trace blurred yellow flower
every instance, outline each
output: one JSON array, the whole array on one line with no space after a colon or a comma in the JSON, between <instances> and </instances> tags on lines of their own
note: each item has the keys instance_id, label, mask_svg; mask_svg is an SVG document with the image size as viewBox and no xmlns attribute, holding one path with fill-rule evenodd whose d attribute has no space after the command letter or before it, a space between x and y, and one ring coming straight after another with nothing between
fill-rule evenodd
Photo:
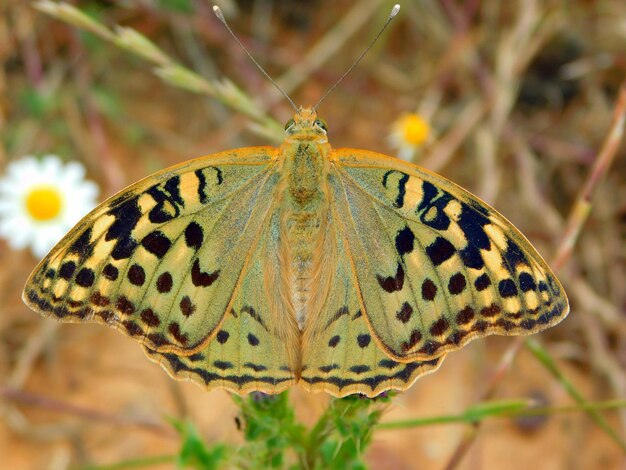
<instances>
[{"instance_id":1,"label":"blurred yellow flower","mask_svg":"<svg viewBox=\"0 0 626 470\"><path fill-rule=\"evenodd\" d=\"M391 143L398 149L398 156L403 159L410 161L414 156L416 149L420 147L426 143L430 137L431 133L431 128L428 122L416 113L408 113L401 116L392 124L392 133L390 136Z\"/></svg>"},{"instance_id":2,"label":"blurred yellow flower","mask_svg":"<svg viewBox=\"0 0 626 470\"><path fill-rule=\"evenodd\" d=\"M96 205L99 190L95 184L84 179L85 169L80 163L72 162L64 165L57 156L48 155L39 160L31 155L7 165L5 175L0 178L0 237L6 239L10 246L15 249L30 248L36 257L43 257L79 219Z\"/></svg>"}]
</instances>

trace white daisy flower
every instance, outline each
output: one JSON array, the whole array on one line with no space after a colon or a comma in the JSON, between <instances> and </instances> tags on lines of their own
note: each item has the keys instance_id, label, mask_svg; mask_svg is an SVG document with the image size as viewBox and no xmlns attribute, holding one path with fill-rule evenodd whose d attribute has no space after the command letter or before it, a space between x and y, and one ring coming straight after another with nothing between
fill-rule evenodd
<instances>
[{"instance_id":1,"label":"white daisy flower","mask_svg":"<svg viewBox=\"0 0 626 470\"><path fill-rule=\"evenodd\" d=\"M415 113L408 113L401 116L393 123L390 138L391 144L398 149L398 157L408 161L411 161L415 155L416 150L425 144L429 139L431 135L431 128L427 121L419 115Z\"/></svg>"},{"instance_id":2,"label":"white daisy flower","mask_svg":"<svg viewBox=\"0 0 626 470\"><path fill-rule=\"evenodd\" d=\"M0 237L4 238L13 249L21 249L29 247L36 257L42 258L78 220L96 205L99 189L95 183L85 180L85 168L77 162L65 164L55 155L48 155L40 159L28 156L7 165L5 175L0 178Z\"/></svg>"}]
</instances>

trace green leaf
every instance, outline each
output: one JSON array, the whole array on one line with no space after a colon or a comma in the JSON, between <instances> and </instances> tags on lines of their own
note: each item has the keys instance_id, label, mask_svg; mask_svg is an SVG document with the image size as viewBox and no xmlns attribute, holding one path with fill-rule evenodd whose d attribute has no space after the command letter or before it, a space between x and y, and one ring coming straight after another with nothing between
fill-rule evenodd
<instances>
[{"instance_id":1,"label":"green leaf","mask_svg":"<svg viewBox=\"0 0 626 470\"><path fill-rule=\"evenodd\" d=\"M189 467L204 470L217 470L224 461L228 453L228 447L222 444L218 444L209 449L203 441L194 425L188 422L179 422L172 420L172 422L183 438L177 461L178 466L184 468Z\"/></svg>"}]
</instances>

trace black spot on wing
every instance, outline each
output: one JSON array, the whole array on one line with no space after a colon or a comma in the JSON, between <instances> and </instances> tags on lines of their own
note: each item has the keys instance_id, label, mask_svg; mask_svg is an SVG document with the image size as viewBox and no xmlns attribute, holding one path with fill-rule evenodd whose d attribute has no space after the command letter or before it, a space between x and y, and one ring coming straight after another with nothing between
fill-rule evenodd
<instances>
[{"instance_id":1,"label":"black spot on wing","mask_svg":"<svg viewBox=\"0 0 626 470\"><path fill-rule=\"evenodd\" d=\"M186 243L188 247L193 248L197 251L201 246L203 242L203 236L204 238L202 227L197 223L192 221L188 225L185 230L184 234Z\"/></svg>"},{"instance_id":2,"label":"black spot on wing","mask_svg":"<svg viewBox=\"0 0 626 470\"><path fill-rule=\"evenodd\" d=\"M137 242L132 238L131 233L136 226L141 217L141 211L138 204L138 196L135 196L116 205L109 210L107 214L113 216L115 219L107 231L105 237L105 241L117 240L115 245L111 253L112 258L117 260L129 258L132 254L137 246Z\"/></svg>"},{"instance_id":3,"label":"black spot on wing","mask_svg":"<svg viewBox=\"0 0 626 470\"><path fill-rule=\"evenodd\" d=\"M518 293L517 288L515 282L511 279L504 279L499 282L498 287L499 292L501 296L505 298L512 297L516 296Z\"/></svg>"},{"instance_id":4,"label":"black spot on wing","mask_svg":"<svg viewBox=\"0 0 626 470\"><path fill-rule=\"evenodd\" d=\"M377 274L376 276L380 286L387 292L391 293L402 290L404 282L404 271L401 263L398 263L396 272L395 276L384 277Z\"/></svg>"},{"instance_id":5,"label":"black spot on wing","mask_svg":"<svg viewBox=\"0 0 626 470\"><path fill-rule=\"evenodd\" d=\"M427 278L422 282L421 292L423 300L433 301L436 296L437 292L437 287L431 279Z\"/></svg>"},{"instance_id":6,"label":"black spot on wing","mask_svg":"<svg viewBox=\"0 0 626 470\"><path fill-rule=\"evenodd\" d=\"M476 210L475 208L464 203L460 203L462 208L459 218L457 222L469 243L481 249L489 249L491 245L489 238L484 230L484 226L491 223L488 217L486 217L483 213Z\"/></svg>"},{"instance_id":7,"label":"black spot on wing","mask_svg":"<svg viewBox=\"0 0 626 470\"><path fill-rule=\"evenodd\" d=\"M385 368L390 369L392 369L397 366L401 364L397 362L389 359L384 359L380 361L379 361L378 365Z\"/></svg>"},{"instance_id":8,"label":"black spot on wing","mask_svg":"<svg viewBox=\"0 0 626 470\"><path fill-rule=\"evenodd\" d=\"M181 300L179 306L181 311L184 316L189 317L195 313L196 309L196 305L192 302L190 297L188 296L184 296Z\"/></svg>"},{"instance_id":9,"label":"black spot on wing","mask_svg":"<svg viewBox=\"0 0 626 470\"><path fill-rule=\"evenodd\" d=\"M201 271L199 263L199 259L196 258L192 267L191 275L192 283L197 287L207 287L212 285L218 278L220 273L219 269L215 271L210 273Z\"/></svg>"},{"instance_id":10,"label":"black spot on wing","mask_svg":"<svg viewBox=\"0 0 626 470\"><path fill-rule=\"evenodd\" d=\"M93 246L90 240L91 240L92 228L90 227L83 231L79 237L73 242L69 249L69 253L78 254L81 260L81 261L86 259L92 256L93 252Z\"/></svg>"},{"instance_id":11,"label":"black spot on wing","mask_svg":"<svg viewBox=\"0 0 626 470\"><path fill-rule=\"evenodd\" d=\"M118 278L119 272L118 268L110 264L107 264L103 269L103 275L108 279L112 281L114 281Z\"/></svg>"},{"instance_id":12,"label":"black spot on wing","mask_svg":"<svg viewBox=\"0 0 626 470\"><path fill-rule=\"evenodd\" d=\"M95 280L95 275L94 271L88 268L84 267L77 273L75 280L76 284L82 287L86 288L92 286Z\"/></svg>"},{"instance_id":13,"label":"black spot on wing","mask_svg":"<svg viewBox=\"0 0 626 470\"><path fill-rule=\"evenodd\" d=\"M217 341L221 344L225 344L227 342L230 335L227 331L223 330L219 330L216 336Z\"/></svg>"},{"instance_id":14,"label":"black spot on wing","mask_svg":"<svg viewBox=\"0 0 626 470\"><path fill-rule=\"evenodd\" d=\"M513 240L509 239L507 242L507 248L503 254L504 262L504 267L508 270L510 274L514 274L517 266L520 264L527 265L529 264L527 259L521 249Z\"/></svg>"},{"instance_id":15,"label":"black spot on wing","mask_svg":"<svg viewBox=\"0 0 626 470\"><path fill-rule=\"evenodd\" d=\"M447 331L449 327L449 323L446 318L442 317L441 317L432 324L429 331L431 335L435 336L439 336L443 334Z\"/></svg>"},{"instance_id":16,"label":"black spot on wing","mask_svg":"<svg viewBox=\"0 0 626 470\"><path fill-rule=\"evenodd\" d=\"M217 368L221 370L226 370L235 368L234 367L234 365L230 362L217 360L213 362L213 365Z\"/></svg>"},{"instance_id":17,"label":"black spot on wing","mask_svg":"<svg viewBox=\"0 0 626 470\"><path fill-rule=\"evenodd\" d=\"M154 200L157 204L150 211L148 215L149 219L152 223L163 223L173 219L179 216L181 210L184 206L184 201L180 194L180 176L173 176L164 183L153 186L146 191Z\"/></svg>"},{"instance_id":18,"label":"black spot on wing","mask_svg":"<svg viewBox=\"0 0 626 470\"><path fill-rule=\"evenodd\" d=\"M456 250L450 241L442 237L437 237L433 243L426 247L426 252L432 262L436 267L449 259L455 254Z\"/></svg>"},{"instance_id":19,"label":"black spot on wing","mask_svg":"<svg viewBox=\"0 0 626 470\"><path fill-rule=\"evenodd\" d=\"M410 350L417 344L421 341L423 336L421 332L422 331L420 331L416 329L412 331L408 341L402 343L401 348L403 352L406 352Z\"/></svg>"},{"instance_id":20,"label":"black spot on wing","mask_svg":"<svg viewBox=\"0 0 626 470\"><path fill-rule=\"evenodd\" d=\"M169 293L173 286L173 278L169 272L163 272L158 278L156 283L158 292L161 293Z\"/></svg>"},{"instance_id":21,"label":"black spot on wing","mask_svg":"<svg viewBox=\"0 0 626 470\"><path fill-rule=\"evenodd\" d=\"M141 312L140 317L145 324L151 327L159 327L161 322L159 318L152 309L146 308Z\"/></svg>"},{"instance_id":22,"label":"black spot on wing","mask_svg":"<svg viewBox=\"0 0 626 470\"><path fill-rule=\"evenodd\" d=\"M488 306L481 309L480 314L482 316L489 318L489 317L493 317L501 313L502 311L501 307L498 305L494 303L493 303Z\"/></svg>"},{"instance_id":23,"label":"black spot on wing","mask_svg":"<svg viewBox=\"0 0 626 470\"><path fill-rule=\"evenodd\" d=\"M215 183L216 185L220 185L223 181L223 177L222 172L219 168L213 166L209 166L202 169L197 170L194 172L198 180L198 186L197 190L199 199L202 204L208 202L207 185L207 176L211 176L210 173L214 173Z\"/></svg>"},{"instance_id":24,"label":"black spot on wing","mask_svg":"<svg viewBox=\"0 0 626 470\"><path fill-rule=\"evenodd\" d=\"M413 313L413 309L411 305L407 302L404 302L400 309L396 314L396 318L403 323L407 323L411 318Z\"/></svg>"},{"instance_id":25,"label":"black spot on wing","mask_svg":"<svg viewBox=\"0 0 626 470\"><path fill-rule=\"evenodd\" d=\"M76 263L73 261L67 261L62 264L60 268L58 273L59 277L66 280L70 280L74 273L76 269Z\"/></svg>"},{"instance_id":26,"label":"black spot on wing","mask_svg":"<svg viewBox=\"0 0 626 470\"><path fill-rule=\"evenodd\" d=\"M126 259L130 258L138 245L137 241L135 240L129 235L128 237L120 238L116 243L111 253L111 257L115 260Z\"/></svg>"},{"instance_id":27,"label":"black spot on wing","mask_svg":"<svg viewBox=\"0 0 626 470\"><path fill-rule=\"evenodd\" d=\"M363 373L368 372L371 370L369 366L365 365L356 365L349 368L349 371L354 373L358 375Z\"/></svg>"},{"instance_id":28,"label":"black spot on wing","mask_svg":"<svg viewBox=\"0 0 626 470\"><path fill-rule=\"evenodd\" d=\"M369 345L371 340L371 336L368 334L361 334L357 336L357 342L360 348L364 348L368 346Z\"/></svg>"},{"instance_id":29,"label":"black spot on wing","mask_svg":"<svg viewBox=\"0 0 626 470\"><path fill-rule=\"evenodd\" d=\"M247 337L248 343L252 346L258 346L260 342L258 338L254 334L250 333L248 333Z\"/></svg>"},{"instance_id":30,"label":"black spot on wing","mask_svg":"<svg viewBox=\"0 0 626 470\"><path fill-rule=\"evenodd\" d=\"M144 269L138 264L133 264L129 269L127 273L127 277L131 284L138 286L142 286L144 283L146 278Z\"/></svg>"},{"instance_id":31,"label":"black spot on wing","mask_svg":"<svg viewBox=\"0 0 626 470\"><path fill-rule=\"evenodd\" d=\"M102 307L107 306L110 304L110 299L107 297L102 295L99 291L95 291L90 298L90 302L94 305Z\"/></svg>"},{"instance_id":32,"label":"black spot on wing","mask_svg":"<svg viewBox=\"0 0 626 470\"><path fill-rule=\"evenodd\" d=\"M134 197L115 205L109 210L107 214L113 216L115 219L108 229L104 240L109 241L115 239L120 239L126 236L130 235L130 233L135 227L141 216L141 211L138 204L138 196L134 196Z\"/></svg>"},{"instance_id":33,"label":"black spot on wing","mask_svg":"<svg viewBox=\"0 0 626 470\"><path fill-rule=\"evenodd\" d=\"M385 188L390 188L388 187L389 181L389 177L394 174L399 174L401 176L397 183L396 190L397 188L397 195L394 201L394 205L397 209L403 207L404 203L404 199L406 192L406 184L409 179L409 175L399 171L395 170L388 170L383 176L382 183Z\"/></svg>"},{"instance_id":34,"label":"black spot on wing","mask_svg":"<svg viewBox=\"0 0 626 470\"><path fill-rule=\"evenodd\" d=\"M484 261L482 257L479 249L470 241L467 246L463 249L458 252L464 265L469 268L474 269L482 269L484 266Z\"/></svg>"},{"instance_id":35,"label":"black spot on wing","mask_svg":"<svg viewBox=\"0 0 626 470\"><path fill-rule=\"evenodd\" d=\"M453 295L457 295L461 293L465 288L467 283L465 278L463 274L458 272L449 278L448 291Z\"/></svg>"},{"instance_id":36,"label":"black spot on wing","mask_svg":"<svg viewBox=\"0 0 626 470\"><path fill-rule=\"evenodd\" d=\"M178 322L171 322L168 327L168 331L174 338L177 342L184 345L188 343L188 336L186 333L182 333L180 325Z\"/></svg>"},{"instance_id":37,"label":"black spot on wing","mask_svg":"<svg viewBox=\"0 0 626 470\"><path fill-rule=\"evenodd\" d=\"M264 365L255 364L248 362L247 362L243 364L244 369L245 368L247 368L251 369L256 372L261 372L267 370L267 367L263 366Z\"/></svg>"},{"instance_id":38,"label":"black spot on wing","mask_svg":"<svg viewBox=\"0 0 626 470\"><path fill-rule=\"evenodd\" d=\"M489 277L486 273L482 273L474 282L474 285L477 291L481 291L487 288L491 285L491 281Z\"/></svg>"},{"instance_id":39,"label":"black spot on wing","mask_svg":"<svg viewBox=\"0 0 626 470\"><path fill-rule=\"evenodd\" d=\"M141 242L142 246L150 253L154 255L158 258L163 258L171 246L171 242L168 237L159 231L154 231L145 236Z\"/></svg>"},{"instance_id":40,"label":"black spot on wing","mask_svg":"<svg viewBox=\"0 0 626 470\"><path fill-rule=\"evenodd\" d=\"M201 203L205 203L207 199L207 197L205 193L206 189L206 179L203 173L203 169L201 169L194 171L194 173L198 180L198 189L197 187L198 195L199 199Z\"/></svg>"},{"instance_id":41,"label":"black spot on wing","mask_svg":"<svg viewBox=\"0 0 626 470\"><path fill-rule=\"evenodd\" d=\"M117 300L115 305L117 310L121 313L127 315L132 315L135 311L135 307L133 303L126 297L122 295Z\"/></svg>"},{"instance_id":42,"label":"black spot on wing","mask_svg":"<svg viewBox=\"0 0 626 470\"><path fill-rule=\"evenodd\" d=\"M447 230L450 224L450 219L444 211L445 208L453 198L449 193L440 190L431 183L424 180L422 186L423 194L422 199L416 210L420 215L421 222L428 226L437 230Z\"/></svg>"},{"instance_id":43,"label":"black spot on wing","mask_svg":"<svg viewBox=\"0 0 626 470\"><path fill-rule=\"evenodd\" d=\"M472 321L475 315L475 313L474 309L470 306L467 306L458 312L456 319L457 323L461 325L464 325Z\"/></svg>"},{"instance_id":44,"label":"black spot on wing","mask_svg":"<svg viewBox=\"0 0 626 470\"><path fill-rule=\"evenodd\" d=\"M537 289L537 286L533 277L529 273L523 272L519 276L519 282L520 288L523 292L527 292L533 290L533 291Z\"/></svg>"},{"instance_id":45,"label":"black spot on wing","mask_svg":"<svg viewBox=\"0 0 626 470\"><path fill-rule=\"evenodd\" d=\"M395 244L397 253L402 256L413 251L414 245L415 236L411 229L407 226L398 232L395 239Z\"/></svg>"}]
</instances>

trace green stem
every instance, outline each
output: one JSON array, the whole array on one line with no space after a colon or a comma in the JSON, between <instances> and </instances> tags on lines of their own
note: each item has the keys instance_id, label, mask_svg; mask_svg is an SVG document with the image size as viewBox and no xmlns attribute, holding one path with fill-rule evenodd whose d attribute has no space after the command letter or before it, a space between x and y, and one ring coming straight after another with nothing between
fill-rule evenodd
<instances>
[{"instance_id":1,"label":"green stem","mask_svg":"<svg viewBox=\"0 0 626 470\"><path fill-rule=\"evenodd\" d=\"M446 415L389 422L379 424L377 429L399 429L441 424L452 424L456 423L471 424L493 417L498 418L508 418L522 416L549 415L585 411L590 412L626 408L626 400L611 400L593 403L589 402L557 407L534 407L529 400L514 400L510 401L489 402L469 408L464 413L453 415Z\"/></svg>"},{"instance_id":2,"label":"green stem","mask_svg":"<svg viewBox=\"0 0 626 470\"><path fill-rule=\"evenodd\" d=\"M590 404L560 370L557 365L548 353L537 341L530 339L526 339L525 344L529 350L554 377L559 381L566 391L580 406L585 407ZM626 452L626 444L612 427L608 423L604 417L595 409L591 408L586 411L592 420L603 430Z\"/></svg>"},{"instance_id":3,"label":"green stem","mask_svg":"<svg viewBox=\"0 0 626 470\"><path fill-rule=\"evenodd\" d=\"M49 0L41 0L34 3L35 8L53 17L82 29L88 31L106 41L155 65L154 73L167 83L187 91L212 97L228 107L249 117L260 129L262 134L277 142L282 142L284 138L283 127L266 113L264 109L228 79L216 80L208 80L195 72L174 61L154 43L137 31L130 28L117 26L111 29L92 18L74 6L64 2L53 2Z\"/></svg>"}]
</instances>

